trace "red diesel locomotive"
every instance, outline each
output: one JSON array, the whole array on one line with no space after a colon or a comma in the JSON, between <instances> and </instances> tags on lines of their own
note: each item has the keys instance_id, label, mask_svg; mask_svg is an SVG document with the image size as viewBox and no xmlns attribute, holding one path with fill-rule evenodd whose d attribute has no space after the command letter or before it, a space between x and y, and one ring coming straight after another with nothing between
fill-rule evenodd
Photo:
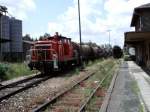
<instances>
[{"instance_id":1,"label":"red diesel locomotive","mask_svg":"<svg viewBox=\"0 0 150 112\"><path fill-rule=\"evenodd\" d=\"M40 71L45 73L48 72L55 70L59 70L66 66L66 65L77 64L79 63L79 46L75 43L71 42L71 39L69 38L64 37L60 35L59 36L57 32L56 35L55 35L44 40L39 41L35 42L31 49L30 50L30 55L28 55L28 59L30 58L28 65L31 69L35 69L34 68Z\"/></svg>"}]
</instances>

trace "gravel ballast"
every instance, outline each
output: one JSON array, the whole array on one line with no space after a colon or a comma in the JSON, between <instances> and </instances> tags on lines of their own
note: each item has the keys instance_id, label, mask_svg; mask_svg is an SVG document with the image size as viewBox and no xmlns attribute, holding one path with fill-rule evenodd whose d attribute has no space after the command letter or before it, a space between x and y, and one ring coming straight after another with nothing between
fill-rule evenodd
<instances>
[{"instance_id":1,"label":"gravel ballast","mask_svg":"<svg viewBox=\"0 0 150 112\"><path fill-rule=\"evenodd\" d=\"M77 75L73 75L69 77L69 74L65 74L64 76L54 77L42 83L35 87L29 89L16 95L12 97L7 100L2 100L4 101L0 102L0 112L28 112L32 110L34 108L40 104L44 102L50 98L50 96L54 96L59 92L65 87L71 84L73 82L71 81L76 81L83 77L87 74L92 73L92 72L97 70L97 66L99 63L96 64L90 67L87 67L87 69L81 72Z\"/></svg>"}]
</instances>

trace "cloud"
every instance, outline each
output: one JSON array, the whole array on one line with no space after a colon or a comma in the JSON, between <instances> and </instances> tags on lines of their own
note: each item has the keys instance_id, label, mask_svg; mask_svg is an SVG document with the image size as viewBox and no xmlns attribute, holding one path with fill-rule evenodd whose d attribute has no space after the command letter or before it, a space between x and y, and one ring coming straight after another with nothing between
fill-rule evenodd
<instances>
[{"instance_id":1,"label":"cloud","mask_svg":"<svg viewBox=\"0 0 150 112\"><path fill-rule=\"evenodd\" d=\"M0 4L5 6L8 7L8 12L13 16L19 19L23 20L28 18L27 13L31 11L34 11L36 9L35 0L1 0L0 3Z\"/></svg>"},{"instance_id":2,"label":"cloud","mask_svg":"<svg viewBox=\"0 0 150 112\"><path fill-rule=\"evenodd\" d=\"M111 30L110 34L111 38L111 43L114 44L118 44L122 46L123 46L124 40L124 32L131 30L134 28L130 28L130 24L132 16L133 10L136 7L143 4L150 2L150 0L142 1L144 0L80 0L81 12L82 33L82 40L84 41L88 41L90 40L99 44L109 43L108 42L109 38L108 40L109 35L108 34L108 30ZM52 34L57 31L61 33L63 35L70 37L75 41L79 41L78 28L78 9L77 0L73 0L73 5L68 7L68 9L57 17L56 21L50 21L48 24L48 31Z\"/></svg>"},{"instance_id":3,"label":"cloud","mask_svg":"<svg viewBox=\"0 0 150 112\"><path fill-rule=\"evenodd\" d=\"M78 37L78 9L77 0L73 0L74 4L72 7L68 7L68 10L62 14L58 16L57 20L52 22L49 22L48 26L49 32L53 34L56 31L60 32L64 35L66 35L72 37L73 37L74 40L79 40ZM92 20L96 22L96 19L97 17L102 15L102 12L96 9L100 9L95 7L102 3L98 0L91 0L93 1L87 0L81 0L81 11L82 33L85 35L92 35L99 32L99 30L93 28L95 27L95 26L91 20ZM86 38L84 35L83 39ZM92 19L91 18L91 16L93 16ZM92 33L91 31L92 29Z\"/></svg>"}]
</instances>

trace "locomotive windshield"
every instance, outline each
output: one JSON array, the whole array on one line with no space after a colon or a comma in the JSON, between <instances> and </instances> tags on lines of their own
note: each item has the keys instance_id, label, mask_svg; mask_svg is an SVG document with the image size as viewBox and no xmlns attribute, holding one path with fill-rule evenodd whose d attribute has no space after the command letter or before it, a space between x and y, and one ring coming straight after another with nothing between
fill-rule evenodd
<instances>
[{"instance_id":1,"label":"locomotive windshield","mask_svg":"<svg viewBox=\"0 0 150 112\"><path fill-rule=\"evenodd\" d=\"M50 45L37 45L36 44L35 49L49 49L50 47Z\"/></svg>"}]
</instances>

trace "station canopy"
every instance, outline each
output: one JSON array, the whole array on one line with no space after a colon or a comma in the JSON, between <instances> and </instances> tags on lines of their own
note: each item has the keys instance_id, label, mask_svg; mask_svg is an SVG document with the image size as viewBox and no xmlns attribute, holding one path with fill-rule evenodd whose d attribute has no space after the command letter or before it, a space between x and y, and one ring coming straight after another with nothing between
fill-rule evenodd
<instances>
[{"instance_id":1,"label":"station canopy","mask_svg":"<svg viewBox=\"0 0 150 112\"><path fill-rule=\"evenodd\" d=\"M136 43L143 41L150 40L150 32L126 32L125 35L125 44L134 43L135 43L138 42Z\"/></svg>"}]
</instances>

